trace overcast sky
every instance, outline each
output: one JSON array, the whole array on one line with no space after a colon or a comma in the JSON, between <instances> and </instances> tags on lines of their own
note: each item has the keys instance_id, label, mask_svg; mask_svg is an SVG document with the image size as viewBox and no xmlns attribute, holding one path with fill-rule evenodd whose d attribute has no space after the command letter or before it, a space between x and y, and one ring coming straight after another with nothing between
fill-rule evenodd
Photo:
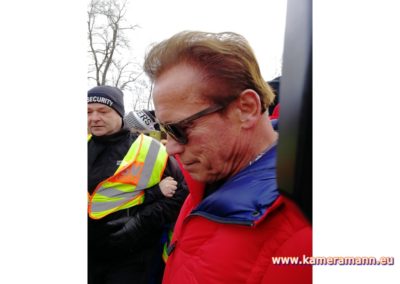
<instances>
[{"instance_id":1,"label":"overcast sky","mask_svg":"<svg viewBox=\"0 0 400 284\"><path fill-rule=\"evenodd\" d=\"M163 1L155 0L130 0L128 19L131 24L137 24L142 27L132 33L132 46L140 58L144 57L144 52L150 43L161 41L183 30L195 30L215 32L230 31L239 33L245 36L252 46L259 61L262 73L266 80L272 79L280 65L283 48L285 20L286 14L286 0L249 0L243 1L221 0L208 0L196 1L174 0Z\"/></svg>"},{"instance_id":2,"label":"overcast sky","mask_svg":"<svg viewBox=\"0 0 400 284\"><path fill-rule=\"evenodd\" d=\"M286 15L286 0L247 0L245 6L242 1L220 0L208 0L196 1L174 0L165 1L155 0L140 1L136 0L130 0L126 17L129 24L141 26L129 34L131 46L137 61L141 64L150 44L159 42L183 30L195 30L213 32L233 31L246 37L253 49L260 65L261 71L265 80L270 80L281 74L281 63L283 50ZM125 107L127 112L133 110L134 94L129 92L125 92Z\"/></svg>"}]
</instances>

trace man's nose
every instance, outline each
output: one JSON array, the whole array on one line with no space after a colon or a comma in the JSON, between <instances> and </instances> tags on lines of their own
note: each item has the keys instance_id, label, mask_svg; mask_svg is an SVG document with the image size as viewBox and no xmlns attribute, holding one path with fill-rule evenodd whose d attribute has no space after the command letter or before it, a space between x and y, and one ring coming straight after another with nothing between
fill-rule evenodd
<instances>
[{"instance_id":1,"label":"man's nose","mask_svg":"<svg viewBox=\"0 0 400 284\"><path fill-rule=\"evenodd\" d=\"M88 120L90 121L94 121L99 120L99 116L97 112L95 110L93 113L92 111L89 115L88 113Z\"/></svg>"},{"instance_id":2,"label":"man's nose","mask_svg":"<svg viewBox=\"0 0 400 284\"><path fill-rule=\"evenodd\" d=\"M167 153L171 156L182 153L184 149L184 145L180 144L175 140L168 135L167 136L167 142L166 147Z\"/></svg>"}]
</instances>

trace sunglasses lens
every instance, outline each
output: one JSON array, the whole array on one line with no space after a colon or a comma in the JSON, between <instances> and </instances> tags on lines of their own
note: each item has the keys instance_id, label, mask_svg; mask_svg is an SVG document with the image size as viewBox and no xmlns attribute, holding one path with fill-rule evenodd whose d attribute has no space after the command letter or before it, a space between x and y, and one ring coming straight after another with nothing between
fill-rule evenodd
<instances>
[{"instance_id":1,"label":"sunglasses lens","mask_svg":"<svg viewBox=\"0 0 400 284\"><path fill-rule=\"evenodd\" d=\"M180 127L179 125L175 124L166 124L168 125L163 125L163 127L164 131L180 144L185 144L187 143L187 139L186 135L185 130Z\"/></svg>"}]
</instances>

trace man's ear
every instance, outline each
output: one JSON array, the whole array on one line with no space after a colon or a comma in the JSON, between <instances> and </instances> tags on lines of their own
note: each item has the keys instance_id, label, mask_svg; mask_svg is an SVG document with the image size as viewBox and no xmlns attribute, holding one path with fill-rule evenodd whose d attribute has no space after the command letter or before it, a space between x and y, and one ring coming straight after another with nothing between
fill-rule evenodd
<instances>
[{"instance_id":1,"label":"man's ear","mask_svg":"<svg viewBox=\"0 0 400 284\"><path fill-rule=\"evenodd\" d=\"M237 105L239 112L239 118L242 124L242 128L250 128L255 125L255 124L259 119L262 114L261 111L261 101L259 96L254 90L250 89L245 89L239 96L237 100Z\"/></svg>"}]
</instances>

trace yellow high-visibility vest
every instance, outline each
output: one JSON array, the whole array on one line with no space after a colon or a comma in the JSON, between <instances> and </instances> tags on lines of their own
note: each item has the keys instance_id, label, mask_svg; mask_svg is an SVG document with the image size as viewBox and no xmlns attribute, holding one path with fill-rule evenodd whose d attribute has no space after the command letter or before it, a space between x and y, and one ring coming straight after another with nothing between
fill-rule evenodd
<instances>
[{"instance_id":1,"label":"yellow high-visibility vest","mask_svg":"<svg viewBox=\"0 0 400 284\"><path fill-rule=\"evenodd\" d=\"M88 212L91 219L100 219L114 212L134 206L143 203L144 199L144 190L160 182L167 163L168 156L165 146L158 141L148 136L141 134L131 146L114 175L98 184L93 193L89 195Z\"/></svg>"}]
</instances>

